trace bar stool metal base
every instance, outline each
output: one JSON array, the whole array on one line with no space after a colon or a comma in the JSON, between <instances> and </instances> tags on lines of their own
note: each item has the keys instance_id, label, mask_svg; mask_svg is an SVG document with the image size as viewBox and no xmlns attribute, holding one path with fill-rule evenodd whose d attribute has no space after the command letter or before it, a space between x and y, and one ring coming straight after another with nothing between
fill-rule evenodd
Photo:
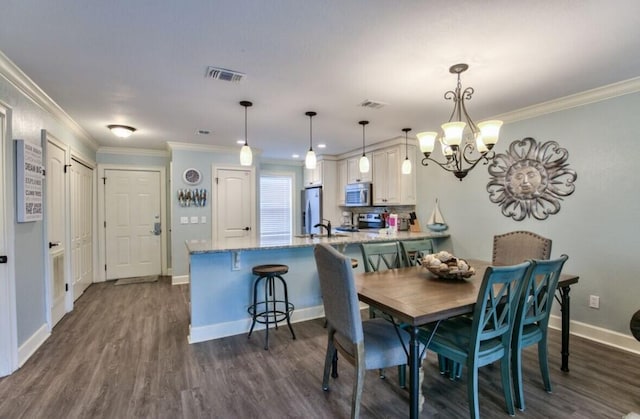
<instances>
[{"instance_id":1,"label":"bar stool metal base","mask_svg":"<svg viewBox=\"0 0 640 419\"><path fill-rule=\"evenodd\" d=\"M288 301L288 293L286 281L281 277L288 272L288 266L284 265L259 265L252 268L253 274L259 277L254 281L253 298L253 303L248 308L248 312L252 318L252 324L248 336L249 339L256 323L265 324L265 345L264 349L268 351L269 328L269 324L273 324L277 330L278 323L286 320L293 339L296 339L290 320L291 314L294 310L294 305ZM278 279L284 291L284 299L277 299L276 294L276 279ZM261 282L264 282L264 301L257 301L258 289Z\"/></svg>"}]
</instances>

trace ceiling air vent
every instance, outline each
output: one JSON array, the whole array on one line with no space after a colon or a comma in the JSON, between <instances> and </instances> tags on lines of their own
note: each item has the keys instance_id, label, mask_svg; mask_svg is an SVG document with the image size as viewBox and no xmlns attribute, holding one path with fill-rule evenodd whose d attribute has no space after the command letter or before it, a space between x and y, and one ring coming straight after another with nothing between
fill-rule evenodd
<instances>
[{"instance_id":1,"label":"ceiling air vent","mask_svg":"<svg viewBox=\"0 0 640 419\"><path fill-rule=\"evenodd\" d=\"M205 76L206 78L210 78L218 80L233 82L240 82L244 78L245 74L235 71L227 69L209 66L207 69Z\"/></svg>"},{"instance_id":2,"label":"ceiling air vent","mask_svg":"<svg viewBox=\"0 0 640 419\"><path fill-rule=\"evenodd\" d=\"M382 102L371 100L366 100L359 104L359 106L372 109L379 109L386 105L387 104Z\"/></svg>"}]
</instances>

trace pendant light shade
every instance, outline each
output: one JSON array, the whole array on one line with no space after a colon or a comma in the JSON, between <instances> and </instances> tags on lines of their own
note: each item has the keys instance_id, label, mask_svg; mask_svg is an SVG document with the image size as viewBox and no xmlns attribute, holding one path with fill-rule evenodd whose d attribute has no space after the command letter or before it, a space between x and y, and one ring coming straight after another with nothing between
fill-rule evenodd
<instances>
[{"instance_id":1,"label":"pendant light shade","mask_svg":"<svg viewBox=\"0 0 640 419\"><path fill-rule=\"evenodd\" d=\"M369 160L366 156L365 151L365 126L370 122L368 121L359 121L359 124L362 125L363 135L363 152L362 156L359 161L359 171L362 173L368 173L370 168Z\"/></svg>"},{"instance_id":2,"label":"pendant light shade","mask_svg":"<svg viewBox=\"0 0 640 419\"><path fill-rule=\"evenodd\" d=\"M252 106L252 102L246 101L241 101L239 104L245 108L245 142L241 149L240 154L240 164L243 166L251 166L252 162L252 149L248 146L247 135L247 108Z\"/></svg>"},{"instance_id":3,"label":"pendant light shade","mask_svg":"<svg viewBox=\"0 0 640 419\"><path fill-rule=\"evenodd\" d=\"M412 165L410 160L408 157L408 132L411 131L411 128L403 128L402 130L405 134L405 159L401 167L402 174L406 175L411 174L412 169Z\"/></svg>"},{"instance_id":4,"label":"pendant light shade","mask_svg":"<svg viewBox=\"0 0 640 419\"><path fill-rule=\"evenodd\" d=\"M309 111L304 114L309 116L310 125L310 129L309 140L310 146L305 158L305 169L315 169L317 160L316 155L312 148L312 117L318 114L312 111Z\"/></svg>"}]
</instances>

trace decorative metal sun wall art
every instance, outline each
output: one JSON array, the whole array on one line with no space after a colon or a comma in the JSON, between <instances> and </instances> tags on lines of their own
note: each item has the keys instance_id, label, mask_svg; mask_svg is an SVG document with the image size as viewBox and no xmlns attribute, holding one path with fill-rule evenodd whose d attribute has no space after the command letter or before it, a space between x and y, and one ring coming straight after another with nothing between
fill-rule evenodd
<instances>
[{"instance_id":1,"label":"decorative metal sun wall art","mask_svg":"<svg viewBox=\"0 0 640 419\"><path fill-rule=\"evenodd\" d=\"M568 167L567 159L569 155L567 150L559 146L557 142L551 140L540 145L532 138L528 137L511 143L508 150L505 154L497 154L488 168L491 178L487 186L490 201L501 206L502 215L521 221L528 216L540 220L545 220L549 215L558 213L560 209L560 202L564 197L572 194L575 190L576 172Z\"/></svg>"}]
</instances>

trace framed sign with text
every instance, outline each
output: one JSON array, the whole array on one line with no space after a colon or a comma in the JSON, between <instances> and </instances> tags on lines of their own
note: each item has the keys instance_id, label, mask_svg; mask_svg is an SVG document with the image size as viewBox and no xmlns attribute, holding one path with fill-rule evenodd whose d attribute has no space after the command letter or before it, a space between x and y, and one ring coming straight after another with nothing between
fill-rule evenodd
<instances>
[{"instance_id":1,"label":"framed sign with text","mask_svg":"<svg viewBox=\"0 0 640 419\"><path fill-rule=\"evenodd\" d=\"M17 218L18 222L26 222L39 221L43 219L43 161L42 148L38 145L20 140L15 140L16 152L16 172L17 194Z\"/></svg>"}]
</instances>

